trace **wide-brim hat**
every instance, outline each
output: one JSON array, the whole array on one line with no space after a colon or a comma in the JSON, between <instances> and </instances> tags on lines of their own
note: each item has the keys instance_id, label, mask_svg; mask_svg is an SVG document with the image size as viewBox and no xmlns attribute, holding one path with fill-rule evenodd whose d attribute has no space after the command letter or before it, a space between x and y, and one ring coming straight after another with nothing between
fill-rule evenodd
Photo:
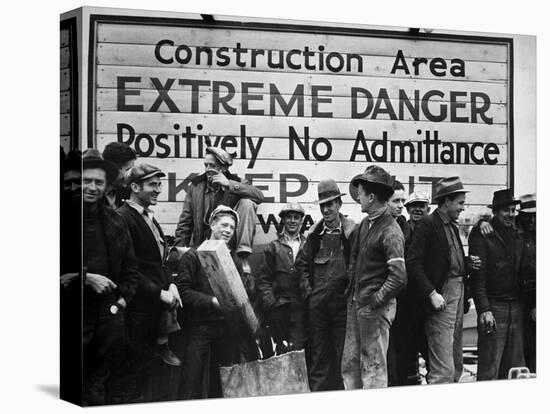
<instances>
[{"instance_id":1,"label":"wide-brim hat","mask_svg":"<svg viewBox=\"0 0 550 414\"><path fill-rule=\"evenodd\" d=\"M428 195L424 192L420 191L413 191L415 192L411 193L407 199L404 204L405 207L411 204L416 202L429 204L429 199Z\"/></svg>"},{"instance_id":2,"label":"wide-brim hat","mask_svg":"<svg viewBox=\"0 0 550 414\"><path fill-rule=\"evenodd\" d=\"M370 165L372 166L367 167L363 174L353 177L351 184L354 186L358 186L360 182L364 182L372 184L386 191L390 196L394 193L393 184L393 178L387 171L380 167L375 165Z\"/></svg>"},{"instance_id":3,"label":"wide-brim hat","mask_svg":"<svg viewBox=\"0 0 550 414\"><path fill-rule=\"evenodd\" d=\"M326 179L320 181L318 185L318 196L319 200L314 202L316 204L322 204L327 203L331 201L346 195L346 193L341 193L339 188L335 180L331 179Z\"/></svg>"},{"instance_id":4,"label":"wide-brim hat","mask_svg":"<svg viewBox=\"0 0 550 414\"><path fill-rule=\"evenodd\" d=\"M463 184L458 176L444 178L438 181L435 185L435 190L432 199L436 201L446 196L454 194L463 193L467 193L471 191L465 190Z\"/></svg>"},{"instance_id":5,"label":"wide-brim hat","mask_svg":"<svg viewBox=\"0 0 550 414\"><path fill-rule=\"evenodd\" d=\"M117 178L119 171L116 165L108 161L104 160L101 154L98 150L94 148L90 148L85 151L82 157L82 170L97 168L103 169L106 173L106 177L107 183L111 183Z\"/></svg>"},{"instance_id":6,"label":"wide-brim hat","mask_svg":"<svg viewBox=\"0 0 550 414\"><path fill-rule=\"evenodd\" d=\"M236 224L237 227L239 223L239 217L236 211L229 207L224 205L220 205L214 209L210 215L208 222L210 224L212 224L212 222L217 215L222 214L230 214L234 216Z\"/></svg>"},{"instance_id":7,"label":"wide-brim hat","mask_svg":"<svg viewBox=\"0 0 550 414\"><path fill-rule=\"evenodd\" d=\"M213 147L207 147L206 149L206 153L209 154L213 155L219 163L223 166L230 167L233 163L233 157L228 153L222 149L221 148Z\"/></svg>"},{"instance_id":8,"label":"wide-brim hat","mask_svg":"<svg viewBox=\"0 0 550 414\"><path fill-rule=\"evenodd\" d=\"M524 213L536 213L536 194L534 193L532 194L527 194L520 197L520 207L517 212Z\"/></svg>"},{"instance_id":9,"label":"wide-brim hat","mask_svg":"<svg viewBox=\"0 0 550 414\"><path fill-rule=\"evenodd\" d=\"M289 202L282 208L278 215L282 218L288 213L291 212L295 212L302 215L303 216L305 216L305 211L301 205L299 203L295 202Z\"/></svg>"},{"instance_id":10,"label":"wide-brim hat","mask_svg":"<svg viewBox=\"0 0 550 414\"><path fill-rule=\"evenodd\" d=\"M498 190L494 192L493 197L492 203L487 206L488 208L495 209L512 205L516 205L521 203L521 201L514 199L512 189L504 189L502 190Z\"/></svg>"},{"instance_id":11,"label":"wide-brim hat","mask_svg":"<svg viewBox=\"0 0 550 414\"><path fill-rule=\"evenodd\" d=\"M152 177L158 176L159 177L164 177L167 175L157 167L149 164L140 164L133 167L129 172L126 177L126 183L129 184L133 182L139 182L144 181Z\"/></svg>"}]
</instances>

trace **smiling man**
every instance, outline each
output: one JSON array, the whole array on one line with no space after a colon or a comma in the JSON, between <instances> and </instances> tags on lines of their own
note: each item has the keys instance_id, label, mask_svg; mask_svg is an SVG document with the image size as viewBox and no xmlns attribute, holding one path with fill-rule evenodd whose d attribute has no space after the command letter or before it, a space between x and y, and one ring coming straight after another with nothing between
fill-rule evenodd
<instances>
[{"instance_id":1,"label":"smiling man","mask_svg":"<svg viewBox=\"0 0 550 414\"><path fill-rule=\"evenodd\" d=\"M118 175L117 167L103 159L98 150L91 148L84 153L82 163L83 225L83 263L85 267L83 295L83 366L84 388L83 405L102 405L106 403L126 403L126 395L120 380L120 376L124 362L124 333L125 329L124 312L134 295L141 276L138 271L133 245L126 223L115 211L103 204L102 200L106 188Z\"/></svg>"},{"instance_id":2,"label":"smiling man","mask_svg":"<svg viewBox=\"0 0 550 414\"><path fill-rule=\"evenodd\" d=\"M176 285L171 282L171 276L165 265L167 253L167 243L163 232L150 207L155 206L162 189L162 179L166 175L158 168L148 164L140 164L133 167L128 174L127 183L131 193L130 198L117 211L127 223L132 238L141 276L139 285L134 298L128 309L128 331L130 339L128 346L129 365L128 380L133 386L131 400L135 402L145 402L157 398L146 392L152 378L155 352L160 355L167 365L179 365L180 362L168 347L167 338L168 331L177 330L178 326L168 329L161 321L175 320L176 306L182 306ZM172 318L167 317L170 312Z\"/></svg>"},{"instance_id":3,"label":"smiling man","mask_svg":"<svg viewBox=\"0 0 550 414\"><path fill-rule=\"evenodd\" d=\"M283 224L283 229L278 238L270 243L264 251L264 259L261 271L257 278L256 287L262 310L267 319L268 331L276 346L276 353L280 354L295 349L301 349L305 346L306 335L304 321L304 307L300 295L299 281L295 266L295 262L299 251L304 243L304 239L300 232L305 212L302 206L297 203L287 203L279 213Z\"/></svg>"},{"instance_id":4,"label":"smiling man","mask_svg":"<svg viewBox=\"0 0 550 414\"><path fill-rule=\"evenodd\" d=\"M351 237L356 223L340 214L343 195L334 179L321 180L318 186L319 203L322 219L313 225L309 232L302 250L298 255L296 266L300 279L302 296L305 301L308 324L308 344L306 348L306 360L308 364L308 378L311 391L322 391L343 389L343 382L340 369L346 330L346 300L345 291L348 283L347 270L351 246Z\"/></svg>"},{"instance_id":5,"label":"smiling man","mask_svg":"<svg viewBox=\"0 0 550 414\"><path fill-rule=\"evenodd\" d=\"M239 322L234 320L222 307L214 294L205 271L200 262L196 249L192 247L181 257L176 282L184 307L184 341L182 377L179 398L184 399L209 398L219 398L223 396L219 371L219 366L229 366L240 361L241 357L248 361L257 359L258 353L256 345L251 336L247 334ZM220 204L210 215L210 240L222 240L228 245L239 223L239 217L235 210ZM251 292L243 273L242 264L235 252L231 250L231 255L249 297Z\"/></svg>"},{"instance_id":6,"label":"smiling man","mask_svg":"<svg viewBox=\"0 0 550 414\"><path fill-rule=\"evenodd\" d=\"M507 377L510 368L524 366L524 309L520 299L520 272L524 251L524 244L518 232L513 225L515 220L516 206L520 201L513 198L512 189L495 191L492 203L488 207L492 209L493 217L490 222L494 232L489 236L482 236L478 225L473 228L469 237L470 252L479 256L482 262L481 268L472 274L471 286L478 316L478 380L502 379Z\"/></svg>"}]
</instances>

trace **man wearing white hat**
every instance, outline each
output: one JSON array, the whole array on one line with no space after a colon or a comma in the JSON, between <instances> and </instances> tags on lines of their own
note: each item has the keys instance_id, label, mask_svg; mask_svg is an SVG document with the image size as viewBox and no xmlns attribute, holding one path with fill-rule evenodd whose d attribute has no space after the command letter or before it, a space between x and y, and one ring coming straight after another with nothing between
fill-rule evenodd
<instances>
[{"instance_id":1,"label":"man wearing white hat","mask_svg":"<svg viewBox=\"0 0 550 414\"><path fill-rule=\"evenodd\" d=\"M300 203L290 202L285 205L279 213L283 224L283 229L278 238L270 243L264 251L264 261L256 282L256 287L261 308L267 320L268 330L276 346L276 353L280 354L290 350L304 348L306 337L304 321L304 306L301 298L299 280L295 265L296 258L305 240L300 233L305 212Z\"/></svg>"}]
</instances>

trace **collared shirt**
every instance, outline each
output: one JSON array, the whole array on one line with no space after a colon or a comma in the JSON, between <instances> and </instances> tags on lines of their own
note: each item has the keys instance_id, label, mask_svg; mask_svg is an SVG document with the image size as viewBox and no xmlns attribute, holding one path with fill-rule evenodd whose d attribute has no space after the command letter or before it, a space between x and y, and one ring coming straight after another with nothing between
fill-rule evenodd
<instances>
[{"instance_id":1,"label":"collared shirt","mask_svg":"<svg viewBox=\"0 0 550 414\"><path fill-rule=\"evenodd\" d=\"M154 221L154 215L153 211L140 205L136 203L131 200L126 200L126 203L140 214L149 227L153 234L157 243L161 257L164 258L165 248L165 243Z\"/></svg>"},{"instance_id":2,"label":"collared shirt","mask_svg":"<svg viewBox=\"0 0 550 414\"><path fill-rule=\"evenodd\" d=\"M455 232L452 227L454 225L448 215L443 212L438 208L437 211L444 224L444 229L447 241L450 247L450 265L448 277L453 277L464 276L465 273L464 268L464 260L460 246L456 236Z\"/></svg>"},{"instance_id":3,"label":"collared shirt","mask_svg":"<svg viewBox=\"0 0 550 414\"><path fill-rule=\"evenodd\" d=\"M372 213L367 216L367 220L369 227L379 218L383 215L383 213L387 210L388 206L387 205L382 207L381 207Z\"/></svg>"},{"instance_id":4,"label":"collared shirt","mask_svg":"<svg viewBox=\"0 0 550 414\"><path fill-rule=\"evenodd\" d=\"M321 236L325 234L341 234L343 233L343 229L341 219L340 222L338 226L333 228L328 227L324 221L323 224L323 228L319 234Z\"/></svg>"},{"instance_id":5,"label":"collared shirt","mask_svg":"<svg viewBox=\"0 0 550 414\"><path fill-rule=\"evenodd\" d=\"M293 259L295 262L301 243L302 239L300 233L299 233L294 237L290 236L289 234L284 231L282 233L282 237L283 241L291 247L293 254Z\"/></svg>"}]
</instances>

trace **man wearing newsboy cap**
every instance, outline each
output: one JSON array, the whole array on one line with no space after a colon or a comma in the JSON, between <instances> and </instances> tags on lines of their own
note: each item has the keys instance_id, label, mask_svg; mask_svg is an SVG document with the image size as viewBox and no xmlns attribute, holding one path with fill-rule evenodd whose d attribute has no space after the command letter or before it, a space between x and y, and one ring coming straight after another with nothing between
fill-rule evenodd
<instances>
[{"instance_id":1,"label":"man wearing newsboy cap","mask_svg":"<svg viewBox=\"0 0 550 414\"><path fill-rule=\"evenodd\" d=\"M426 315L424 323L428 346L429 373L427 377L428 383L447 383L458 382L462 374L463 367L462 356L462 329L464 306L464 281L473 265L479 269L479 258L466 258L456 222L464 207L467 191L457 176L442 179L436 183L432 199L439 207L431 214L421 219L418 223L406 256L406 262L409 279L420 300L424 302Z\"/></svg>"},{"instance_id":2,"label":"man wearing newsboy cap","mask_svg":"<svg viewBox=\"0 0 550 414\"><path fill-rule=\"evenodd\" d=\"M363 388L379 388L388 386L388 370L387 359L390 331L396 312L396 296L407 285L404 254L405 239L402 231L392 214L388 201L394 192L393 180L389 173L379 166L370 165L362 175L352 180L352 185L358 186L358 195L362 211L368 214L359 225L352 250L350 261L351 287L347 319L346 336L342 366L342 372L346 389Z\"/></svg>"},{"instance_id":3,"label":"man wearing newsboy cap","mask_svg":"<svg viewBox=\"0 0 550 414\"><path fill-rule=\"evenodd\" d=\"M471 284L478 317L478 380L502 379L507 378L510 367L524 367L524 309L520 299L520 273L524 256L524 244L514 225L516 206L521 201L514 199L512 189L494 191L493 200L488 207L492 209L493 216L490 222L493 229L491 235L483 236L478 225L473 228L469 236L469 247L471 254L479 255L482 264L480 269L472 273Z\"/></svg>"},{"instance_id":4,"label":"man wearing newsboy cap","mask_svg":"<svg viewBox=\"0 0 550 414\"><path fill-rule=\"evenodd\" d=\"M323 217L310 228L302 249L298 254L296 268L300 278L302 297L306 304L308 327L308 343L306 347L306 360L308 364L308 378L311 391L322 391L344 389L340 368L346 330L346 299L345 292L348 282L347 269L351 247L351 236L356 224L340 213L343 194L333 179L320 180L318 187L318 202Z\"/></svg>"},{"instance_id":5,"label":"man wearing newsboy cap","mask_svg":"<svg viewBox=\"0 0 550 414\"><path fill-rule=\"evenodd\" d=\"M205 172L191 180L186 195L175 233L175 245L182 247L197 247L210 236L210 227L207 221L212 211L219 205L225 205L234 209L239 215L239 225L235 232L235 239L230 243L242 260L245 273L250 273L248 257L251 253L256 224L256 211L257 205L263 202L263 195L261 191L235 175L228 172L233 163L233 157L221 148L213 147L208 147L204 158Z\"/></svg>"},{"instance_id":6,"label":"man wearing newsboy cap","mask_svg":"<svg viewBox=\"0 0 550 414\"><path fill-rule=\"evenodd\" d=\"M129 396L130 402L145 402L155 400L155 396L146 392L152 378L155 351L161 356L165 363L172 365L179 365L179 359L168 349L166 325L160 322L176 320L176 307L182 305L176 285L170 282L172 278L165 265L167 250L167 244L165 236L150 207L156 205L162 189L162 178L166 176L158 167L147 164L138 164L131 168L126 177L126 185L131 191L129 199L117 210L127 224L132 238L141 276L139 285L133 300L128 309L129 320L128 327L129 340L128 349L128 382L133 385L128 389L134 394ZM177 322L170 325L172 330L178 330Z\"/></svg>"}]
</instances>

